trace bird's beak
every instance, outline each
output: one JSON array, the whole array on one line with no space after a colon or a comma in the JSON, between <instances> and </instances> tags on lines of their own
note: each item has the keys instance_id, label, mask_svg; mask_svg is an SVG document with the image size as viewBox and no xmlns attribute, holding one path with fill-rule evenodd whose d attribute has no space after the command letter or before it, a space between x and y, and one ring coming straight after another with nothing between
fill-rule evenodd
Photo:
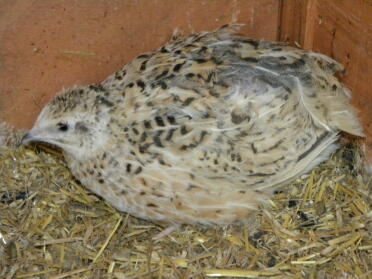
<instances>
[{"instance_id":1,"label":"bird's beak","mask_svg":"<svg viewBox=\"0 0 372 279\"><path fill-rule=\"evenodd\" d=\"M33 140L33 137L31 133L29 132L27 132L23 137L21 140L20 145L23 145Z\"/></svg>"},{"instance_id":2,"label":"bird's beak","mask_svg":"<svg viewBox=\"0 0 372 279\"><path fill-rule=\"evenodd\" d=\"M24 135L19 144L19 146L22 146L30 142L38 140L38 139L35 134L35 132L31 130L31 131L28 132Z\"/></svg>"}]
</instances>

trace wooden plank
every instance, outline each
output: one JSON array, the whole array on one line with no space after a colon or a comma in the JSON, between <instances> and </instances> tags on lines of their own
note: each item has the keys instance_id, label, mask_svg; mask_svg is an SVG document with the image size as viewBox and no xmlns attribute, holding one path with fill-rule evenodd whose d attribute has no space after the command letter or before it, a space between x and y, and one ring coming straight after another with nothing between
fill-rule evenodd
<instances>
[{"instance_id":1,"label":"wooden plank","mask_svg":"<svg viewBox=\"0 0 372 279\"><path fill-rule=\"evenodd\" d=\"M278 36L278 40L281 41L287 42L293 45L298 45L303 46L305 37L305 31L309 0L281 0L280 17Z\"/></svg>"},{"instance_id":2,"label":"wooden plank","mask_svg":"<svg viewBox=\"0 0 372 279\"><path fill-rule=\"evenodd\" d=\"M318 12L318 1L316 0L309 0L308 2L306 15L304 37L303 48L309 50L313 50L314 40L314 29L316 24Z\"/></svg>"}]
</instances>

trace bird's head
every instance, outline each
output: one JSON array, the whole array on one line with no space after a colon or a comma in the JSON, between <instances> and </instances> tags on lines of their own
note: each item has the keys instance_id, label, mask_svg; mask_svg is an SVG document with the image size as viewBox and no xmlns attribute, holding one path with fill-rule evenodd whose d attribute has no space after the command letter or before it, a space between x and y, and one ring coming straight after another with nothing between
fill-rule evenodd
<instances>
[{"instance_id":1,"label":"bird's head","mask_svg":"<svg viewBox=\"0 0 372 279\"><path fill-rule=\"evenodd\" d=\"M109 116L107 112L113 107L113 104L107 100L104 89L99 86L90 86L71 89L63 92L56 97L45 106L38 117L33 127L23 138L21 144L25 144L29 142L42 142L54 145L60 148L72 156L78 159L90 154L107 142L107 135L106 131L109 120Z\"/></svg>"}]
</instances>

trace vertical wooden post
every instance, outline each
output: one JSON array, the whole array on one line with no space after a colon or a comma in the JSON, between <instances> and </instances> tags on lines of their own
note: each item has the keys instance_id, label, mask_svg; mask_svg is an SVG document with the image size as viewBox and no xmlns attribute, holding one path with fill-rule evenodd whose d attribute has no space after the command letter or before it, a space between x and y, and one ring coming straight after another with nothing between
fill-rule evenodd
<instances>
[{"instance_id":1,"label":"vertical wooden post","mask_svg":"<svg viewBox=\"0 0 372 279\"><path fill-rule=\"evenodd\" d=\"M306 16L304 30L304 35L303 48L308 50L312 50L313 49L314 37L314 30L316 22L318 16L317 10L318 0L309 0L307 4L306 11Z\"/></svg>"},{"instance_id":2,"label":"vertical wooden post","mask_svg":"<svg viewBox=\"0 0 372 279\"><path fill-rule=\"evenodd\" d=\"M311 2L314 0L281 0L280 9L280 15L278 27L278 40L281 41L287 42L293 45L303 46L305 37L305 31L307 15L309 2Z\"/></svg>"}]
</instances>

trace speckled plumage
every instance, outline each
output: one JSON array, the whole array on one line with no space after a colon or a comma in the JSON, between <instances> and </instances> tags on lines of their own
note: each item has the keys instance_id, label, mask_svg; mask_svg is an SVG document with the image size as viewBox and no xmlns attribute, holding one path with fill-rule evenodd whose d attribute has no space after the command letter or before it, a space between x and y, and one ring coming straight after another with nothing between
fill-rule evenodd
<instances>
[{"instance_id":1,"label":"speckled plumage","mask_svg":"<svg viewBox=\"0 0 372 279\"><path fill-rule=\"evenodd\" d=\"M175 38L169 43L154 52L139 56L122 69L99 84L65 90L45 107L25 141L42 141L54 144L62 148L72 173L88 188L104 198L118 209L138 217L166 223L228 224L234 222L245 221L258 202L266 200L274 186L281 185L310 170L329 157L335 149L339 131L344 131L359 136L363 135L361 127L349 103L350 92L334 77L334 73L343 69L338 63L328 57L291 47L284 44L259 41L233 35L238 26L225 26L214 32L204 32L184 38Z\"/></svg>"}]
</instances>

